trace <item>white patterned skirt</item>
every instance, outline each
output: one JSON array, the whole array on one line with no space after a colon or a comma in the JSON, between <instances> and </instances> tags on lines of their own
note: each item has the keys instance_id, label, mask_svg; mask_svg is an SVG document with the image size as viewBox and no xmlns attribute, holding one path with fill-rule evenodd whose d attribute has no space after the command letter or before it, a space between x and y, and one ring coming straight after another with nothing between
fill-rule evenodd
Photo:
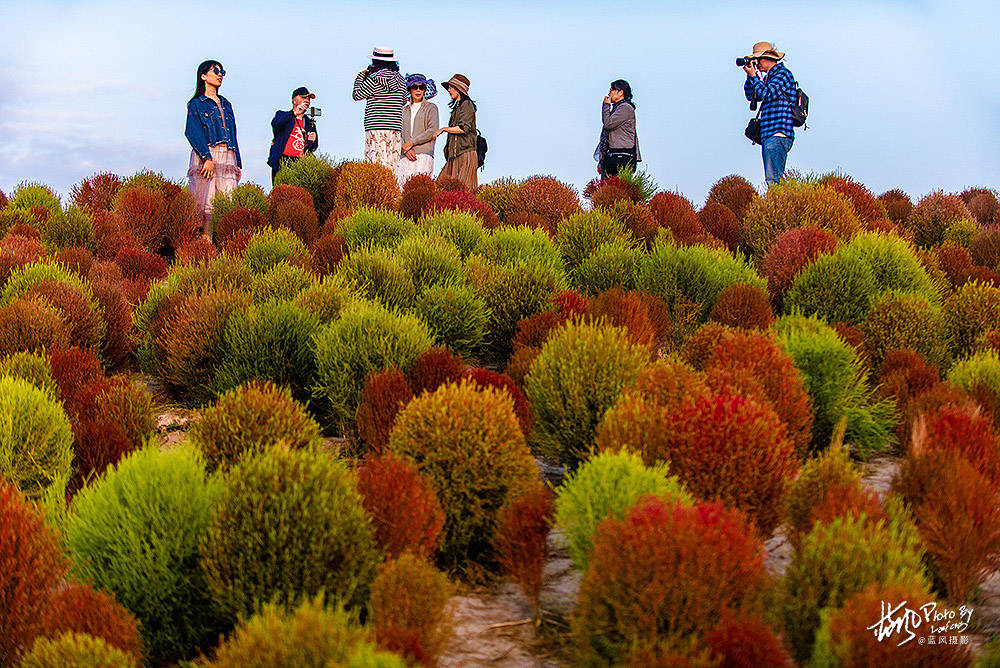
<instances>
[{"instance_id":1,"label":"white patterned skirt","mask_svg":"<svg viewBox=\"0 0 1000 668\"><path fill-rule=\"evenodd\" d=\"M432 175L434 158L429 154L417 153L415 162L410 160L404 155L400 157L396 163L394 171L396 175L400 189L402 189L406 182L413 176L419 174Z\"/></svg>"},{"instance_id":2,"label":"white patterned skirt","mask_svg":"<svg viewBox=\"0 0 1000 668\"><path fill-rule=\"evenodd\" d=\"M365 150L364 155L366 161L382 164L391 170L395 170L397 160L401 152L401 132L389 130L371 130L366 132Z\"/></svg>"},{"instance_id":3,"label":"white patterned skirt","mask_svg":"<svg viewBox=\"0 0 1000 668\"><path fill-rule=\"evenodd\" d=\"M229 193L238 185L238 171L235 151L224 144L218 144L210 147L213 164L213 177L209 179L202 178L200 171L204 163L196 152L192 150L189 162L189 191L196 201L202 221L203 231L207 236L212 237L211 222L212 200L217 193Z\"/></svg>"}]
</instances>

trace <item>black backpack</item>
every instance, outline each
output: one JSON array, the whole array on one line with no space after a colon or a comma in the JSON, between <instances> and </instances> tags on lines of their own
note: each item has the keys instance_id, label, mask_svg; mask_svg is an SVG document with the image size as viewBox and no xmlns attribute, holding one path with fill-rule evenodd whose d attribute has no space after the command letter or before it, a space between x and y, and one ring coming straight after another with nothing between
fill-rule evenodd
<instances>
[{"instance_id":1,"label":"black backpack","mask_svg":"<svg viewBox=\"0 0 1000 668\"><path fill-rule=\"evenodd\" d=\"M480 134L477 128L476 148L478 159L478 166L481 170L484 167L485 159L488 148L487 140Z\"/></svg>"},{"instance_id":2,"label":"black backpack","mask_svg":"<svg viewBox=\"0 0 1000 668\"><path fill-rule=\"evenodd\" d=\"M798 127L805 126L809 111L809 98L796 83L796 95L794 100L788 101L791 106L793 127Z\"/></svg>"}]
</instances>

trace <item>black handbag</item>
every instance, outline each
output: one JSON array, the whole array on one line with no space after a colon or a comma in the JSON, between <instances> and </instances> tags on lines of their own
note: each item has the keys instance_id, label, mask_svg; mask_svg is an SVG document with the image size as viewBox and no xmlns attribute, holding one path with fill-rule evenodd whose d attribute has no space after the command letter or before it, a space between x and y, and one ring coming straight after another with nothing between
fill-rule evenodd
<instances>
[{"instance_id":1,"label":"black handbag","mask_svg":"<svg viewBox=\"0 0 1000 668\"><path fill-rule=\"evenodd\" d=\"M755 144L762 144L761 135L761 128L759 115L750 119L745 130L745 136Z\"/></svg>"}]
</instances>

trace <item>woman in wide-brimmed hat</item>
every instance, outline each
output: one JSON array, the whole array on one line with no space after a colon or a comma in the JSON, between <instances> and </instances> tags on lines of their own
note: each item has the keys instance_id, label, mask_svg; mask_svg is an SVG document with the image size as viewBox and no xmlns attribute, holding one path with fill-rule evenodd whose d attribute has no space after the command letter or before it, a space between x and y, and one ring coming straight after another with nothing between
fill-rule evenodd
<instances>
[{"instance_id":1,"label":"woman in wide-brimmed hat","mask_svg":"<svg viewBox=\"0 0 1000 668\"><path fill-rule=\"evenodd\" d=\"M401 148L402 116L406 88L392 49L387 47L376 47L373 51L371 64L359 73L355 79L352 96L354 100L366 99L364 127L366 133L365 160L385 165L391 170L395 169Z\"/></svg>"},{"instance_id":2,"label":"woman in wide-brimmed hat","mask_svg":"<svg viewBox=\"0 0 1000 668\"><path fill-rule=\"evenodd\" d=\"M470 80L463 75L457 74L441 85L449 92L452 99L450 106L452 110L448 126L438 130L435 136L448 132L445 148L446 164L437 177L449 176L460 180L470 191L475 192L478 186L477 181L478 157L477 149L476 106L469 96Z\"/></svg>"},{"instance_id":3,"label":"woman in wide-brimmed hat","mask_svg":"<svg viewBox=\"0 0 1000 668\"><path fill-rule=\"evenodd\" d=\"M429 100L437 94L434 80L426 78L423 74L408 74L405 80L410 99L403 109L402 117L402 141L401 154L397 162L395 172L401 189L409 178L417 174L431 175L433 171L433 155L439 123L439 116L437 106Z\"/></svg>"}]
</instances>

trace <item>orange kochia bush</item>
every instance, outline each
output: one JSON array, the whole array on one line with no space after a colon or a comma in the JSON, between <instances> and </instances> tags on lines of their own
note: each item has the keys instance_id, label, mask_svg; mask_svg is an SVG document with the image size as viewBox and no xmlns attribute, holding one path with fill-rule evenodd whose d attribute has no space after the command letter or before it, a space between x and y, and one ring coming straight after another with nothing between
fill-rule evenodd
<instances>
[{"instance_id":1,"label":"orange kochia bush","mask_svg":"<svg viewBox=\"0 0 1000 668\"><path fill-rule=\"evenodd\" d=\"M52 638L68 632L83 633L104 639L107 643L122 650L141 664L143 657L143 644L135 617L128 611L110 594L102 590L94 589L85 584L70 583L54 591L41 618L39 635Z\"/></svg>"},{"instance_id":2,"label":"orange kochia bush","mask_svg":"<svg viewBox=\"0 0 1000 668\"><path fill-rule=\"evenodd\" d=\"M549 555L547 539L554 519L554 501L551 489L547 487L538 487L513 500L502 512L497 529L496 547L502 567L517 583L535 608L536 616L540 614L540 595L543 577L543 569Z\"/></svg>"}]
</instances>

